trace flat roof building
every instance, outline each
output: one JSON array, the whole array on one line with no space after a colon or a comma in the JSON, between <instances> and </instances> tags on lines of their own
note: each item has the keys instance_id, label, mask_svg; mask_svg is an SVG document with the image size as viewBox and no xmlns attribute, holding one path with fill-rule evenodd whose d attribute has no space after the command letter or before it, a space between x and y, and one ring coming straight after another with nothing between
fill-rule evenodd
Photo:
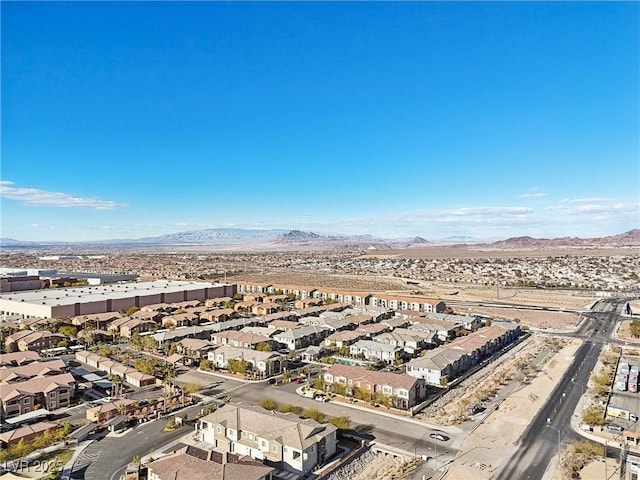
<instances>
[{"instance_id":1,"label":"flat roof building","mask_svg":"<svg viewBox=\"0 0 640 480\"><path fill-rule=\"evenodd\" d=\"M163 303L175 303L190 300L204 301L210 298L235 295L237 286L233 284L223 284L204 282L157 280L153 281L125 283L94 286L61 288L31 291L6 293L0 295L0 314L19 314L28 317L53 318L62 318L124 310L134 307L141 307L152 304Z\"/></svg>"}]
</instances>

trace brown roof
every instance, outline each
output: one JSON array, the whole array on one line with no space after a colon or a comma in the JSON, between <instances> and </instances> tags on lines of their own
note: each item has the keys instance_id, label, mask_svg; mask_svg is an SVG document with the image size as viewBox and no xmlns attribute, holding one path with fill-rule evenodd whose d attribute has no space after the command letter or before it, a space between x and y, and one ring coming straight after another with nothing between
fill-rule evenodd
<instances>
[{"instance_id":1,"label":"brown roof","mask_svg":"<svg viewBox=\"0 0 640 480\"><path fill-rule=\"evenodd\" d=\"M74 387L76 382L70 373L66 373L49 377L35 378L21 382L3 385L0 385L0 397L3 401L17 396L28 395L34 395L38 393L47 392L59 387Z\"/></svg>"},{"instance_id":2,"label":"brown roof","mask_svg":"<svg viewBox=\"0 0 640 480\"><path fill-rule=\"evenodd\" d=\"M227 463L221 464L196 457L183 452L179 452L164 457L149 464L147 468L162 480L204 480L259 480L269 475L274 469L256 462Z\"/></svg>"},{"instance_id":3,"label":"brown roof","mask_svg":"<svg viewBox=\"0 0 640 480\"><path fill-rule=\"evenodd\" d=\"M18 351L20 352L9 353L5 353L0 356L0 365L5 366L14 365L19 365L28 363L32 361L40 360L40 356L37 352L29 351Z\"/></svg>"},{"instance_id":4,"label":"brown roof","mask_svg":"<svg viewBox=\"0 0 640 480\"><path fill-rule=\"evenodd\" d=\"M334 364L325 372L331 374L335 377L343 377L347 379L358 380L381 386L390 386L394 388L402 388L409 390L421 380L407 375L388 372L375 371L369 370L364 367L358 366L351 366L339 364Z\"/></svg>"},{"instance_id":5,"label":"brown roof","mask_svg":"<svg viewBox=\"0 0 640 480\"><path fill-rule=\"evenodd\" d=\"M49 361L37 361L27 364L19 366L6 368L0 368L0 382L8 382L15 379L27 379L35 377L40 377L54 373L64 373L66 370L66 365L62 359L54 359Z\"/></svg>"},{"instance_id":6,"label":"brown roof","mask_svg":"<svg viewBox=\"0 0 640 480\"><path fill-rule=\"evenodd\" d=\"M0 434L0 441L5 443L16 442L25 437L35 434L40 434L51 429L56 429L60 426L56 423L46 422L40 422L30 425L26 425L10 431L5 432Z\"/></svg>"}]
</instances>

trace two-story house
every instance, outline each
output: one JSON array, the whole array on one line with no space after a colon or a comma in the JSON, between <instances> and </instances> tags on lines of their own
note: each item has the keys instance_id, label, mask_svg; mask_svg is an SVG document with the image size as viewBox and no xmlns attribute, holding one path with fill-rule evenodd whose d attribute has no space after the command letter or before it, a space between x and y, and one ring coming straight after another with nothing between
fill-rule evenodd
<instances>
[{"instance_id":1,"label":"two-story house","mask_svg":"<svg viewBox=\"0 0 640 480\"><path fill-rule=\"evenodd\" d=\"M337 428L330 424L322 424L310 419L302 419L293 414L284 414L274 411L269 411L259 407L237 404L226 404L213 413L200 419L198 433L200 441L206 442L219 451L246 455L258 460L262 460L278 469L304 475L310 472L317 466L324 464L335 455L337 443Z\"/></svg>"}]
</instances>

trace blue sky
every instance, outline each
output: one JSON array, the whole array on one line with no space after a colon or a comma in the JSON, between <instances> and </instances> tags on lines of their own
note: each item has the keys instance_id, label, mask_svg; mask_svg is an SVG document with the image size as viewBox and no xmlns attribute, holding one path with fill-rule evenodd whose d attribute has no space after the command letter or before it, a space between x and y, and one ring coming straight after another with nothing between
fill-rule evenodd
<instances>
[{"instance_id":1,"label":"blue sky","mask_svg":"<svg viewBox=\"0 0 640 480\"><path fill-rule=\"evenodd\" d=\"M387 237L422 236L431 240L463 235L478 238L592 236L617 234L640 226L640 5L636 2L450 2L274 2L112 2L2 2L2 236L25 240L85 240L140 237L215 227L294 228L326 233L371 234Z\"/></svg>"}]
</instances>

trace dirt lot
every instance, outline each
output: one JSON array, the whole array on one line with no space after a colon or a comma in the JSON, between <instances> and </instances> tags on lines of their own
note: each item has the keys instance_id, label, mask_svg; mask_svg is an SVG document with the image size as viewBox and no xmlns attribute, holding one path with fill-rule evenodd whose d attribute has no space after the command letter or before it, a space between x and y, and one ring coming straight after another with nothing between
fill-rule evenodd
<instances>
[{"instance_id":1,"label":"dirt lot","mask_svg":"<svg viewBox=\"0 0 640 480\"><path fill-rule=\"evenodd\" d=\"M530 384L512 393L500 406L499 410L493 413L471 434L465 438L460 446L461 452L445 476L445 480L458 480L462 479L487 480L496 476L499 469L517 450L515 443L530 421L537 413L571 362L581 342L575 339L552 356L544 367L544 374L537 375Z\"/></svg>"},{"instance_id":2,"label":"dirt lot","mask_svg":"<svg viewBox=\"0 0 640 480\"><path fill-rule=\"evenodd\" d=\"M362 255L362 258L403 258L422 259L465 258L469 259L478 258L531 258L568 256L608 256L636 254L639 247L618 247L587 248L573 247L506 249L494 248L478 245L480 246L431 246L423 248L416 248L396 250L384 250Z\"/></svg>"}]
</instances>

